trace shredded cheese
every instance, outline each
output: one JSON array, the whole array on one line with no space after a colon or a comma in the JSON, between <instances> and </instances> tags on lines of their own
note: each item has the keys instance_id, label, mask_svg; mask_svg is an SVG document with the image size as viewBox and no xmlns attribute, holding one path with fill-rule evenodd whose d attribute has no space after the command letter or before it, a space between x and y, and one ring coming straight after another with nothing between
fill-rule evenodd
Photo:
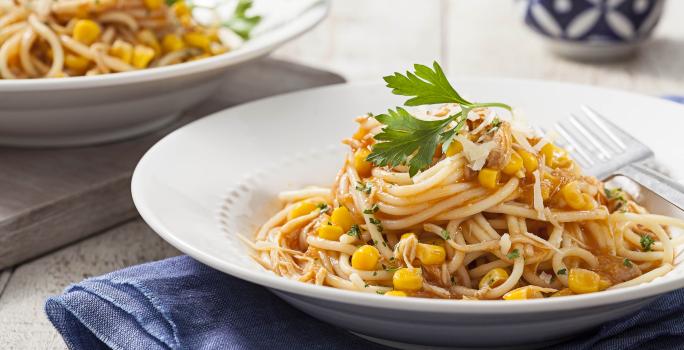
<instances>
[{"instance_id":1,"label":"shredded cheese","mask_svg":"<svg viewBox=\"0 0 684 350\"><path fill-rule=\"evenodd\" d=\"M545 220L545 215L543 199L541 189L541 177L538 169L533 172L533 174L535 181L533 187L533 206L542 220Z\"/></svg>"},{"instance_id":2,"label":"shredded cheese","mask_svg":"<svg viewBox=\"0 0 684 350\"><path fill-rule=\"evenodd\" d=\"M471 169L476 171L482 169L490 153L495 146L495 142L491 141L480 144L477 144L469 140L466 136L462 135L458 135L454 138L459 141L463 147L462 153L466 158L468 162Z\"/></svg>"},{"instance_id":3,"label":"shredded cheese","mask_svg":"<svg viewBox=\"0 0 684 350\"><path fill-rule=\"evenodd\" d=\"M526 151L533 154L537 154L538 152L534 150L534 149L529 143L524 133L518 130L513 130L512 128L511 133L518 144L521 147Z\"/></svg>"}]
</instances>

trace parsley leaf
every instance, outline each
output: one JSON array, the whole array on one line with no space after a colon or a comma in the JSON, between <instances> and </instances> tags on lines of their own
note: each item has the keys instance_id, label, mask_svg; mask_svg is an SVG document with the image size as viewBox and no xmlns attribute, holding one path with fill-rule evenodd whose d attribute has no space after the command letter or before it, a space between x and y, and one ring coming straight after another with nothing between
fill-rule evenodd
<instances>
[{"instance_id":1,"label":"parsley leaf","mask_svg":"<svg viewBox=\"0 0 684 350\"><path fill-rule=\"evenodd\" d=\"M518 258L520 255L518 249L513 249L511 252L506 255L508 259L512 259L511 260Z\"/></svg>"},{"instance_id":2,"label":"parsley leaf","mask_svg":"<svg viewBox=\"0 0 684 350\"><path fill-rule=\"evenodd\" d=\"M561 269L560 268L557 272L558 275L567 275L567 269L565 268Z\"/></svg>"},{"instance_id":3,"label":"parsley leaf","mask_svg":"<svg viewBox=\"0 0 684 350\"><path fill-rule=\"evenodd\" d=\"M398 107L396 111L391 109L385 114L375 116L376 120L385 125L381 132L374 136L375 140L379 142L373 146L373 150L366 160L374 163L378 166L388 166L392 167L408 163L410 177L414 175L431 164L437 145L446 138L442 136L444 128L452 121L453 116L441 120L429 121L421 120L414 117L405 109Z\"/></svg>"},{"instance_id":4,"label":"parsley leaf","mask_svg":"<svg viewBox=\"0 0 684 350\"><path fill-rule=\"evenodd\" d=\"M378 204L375 204L369 208L364 210L363 213L366 214L372 214L378 211L379 209Z\"/></svg>"},{"instance_id":5,"label":"parsley leaf","mask_svg":"<svg viewBox=\"0 0 684 350\"><path fill-rule=\"evenodd\" d=\"M632 263L629 259L625 258L624 257L623 264L625 266L630 268L634 265Z\"/></svg>"},{"instance_id":6,"label":"parsley leaf","mask_svg":"<svg viewBox=\"0 0 684 350\"><path fill-rule=\"evenodd\" d=\"M355 187L356 190L363 192L367 194L370 194L372 190L372 185L369 184L364 182L358 181L356 186Z\"/></svg>"},{"instance_id":7,"label":"parsley leaf","mask_svg":"<svg viewBox=\"0 0 684 350\"><path fill-rule=\"evenodd\" d=\"M392 88L392 93L405 96L415 96L405 102L405 106L416 106L428 104L446 103L471 104L456 92L447 79L442 69L437 62L433 62L433 70L427 66L418 64L414 65L415 72L413 73L407 71L405 76L397 72L392 75L383 78L387 84L387 87Z\"/></svg>"},{"instance_id":8,"label":"parsley leaf","mask_svg":"<svg viewBox=\"0 0 684 350\"><path fill-rule=\"evenodd\" d=\"M353 224L350 229L350 230L346 232L346 234L357 238L359 237L361 231L358 225L357 224Z\"/></svg>"},{"instance_id":9,"label":"parsley leaf","mask_svg":"<svg viewBox=\"0 0 684 350\"><path fill-rule=\"evenodd\" d=\"M369 222L372 224L377 225L381 224L381 221L375 218L371 217L370 219L369 217Z\"/></svg>"},{"instance_id":10,"label":"parsley leaf","mask_svg":"<svg viewBox=\"0 0 684 350\"><path fill-rule=\"evenodd\" d=\"M654 242L655 243L654 239L648 235L643 235L642 237L641 235L640 243L643 251L647 252L652 250L652 246Z\"/></svg>"},{"instance_id":11,"label":"parsley leaf","mask_svg":"<svg viewBox=\"0 0 684 350\"><path fill-rule=\"evenodd\" d=\"M448 147L454 135L458 133L462 127L470 110L480 107L499 107L511 110L511 106L501 103L473 103L460 96L449 82L439 64L434 61L433 68L418 64L414 65L414 72L407 72L403 76L400 72L383 78L394 94L413 97L404 102L405 106L415 106L440 103L458 103L461 107L461 111L442 119L436 120L424 120L416 118L403 108L389 109L388 113L375 116L376 120L385 125L381 132L374 137L377 142L373 147L372 153L366 159L378 166L388 166L409 165L409 175L413 176L430 165L437 146L441 143L444 147ZM452 122L457 122L456 126L448 128Z\"/></svg>"},{"instance_id":12,"label":"parsley leaf","mask_svg":"<svg viewBox=\"0 0 684 350\"><path fill-rule=\"evenodd\" d=\"M239 0L234 13L232 17L223 23L223 26L227 27L233 31L245 40L249 39L251 31L261 22L262 17L257 15L253 16L248 15L247 12L253 5L253 0Z\"/></svg>"},{"instance_id":13,"label":"parsley leaf","mask_svg":"<svg viewBox=\"0 0 684 350\"><path fill-rule=\"evenodd\" d=\"M448 231L446 230L442 230L440 234L440 235L444 240L448 240L450 239L450 235Z\"/></svg>"},{"instance_id":14,"label":"parsley leaf","mask_svg":"<svg viewBox=\"0 0 684 350\"><path fill-rule=\"evenodd\" d=\"M327 203L321 203L317 205L317 208L319 208L321 213L324 213L328 211L329 209L329 205L328 207Z\"/></svg>"}]
</instances>

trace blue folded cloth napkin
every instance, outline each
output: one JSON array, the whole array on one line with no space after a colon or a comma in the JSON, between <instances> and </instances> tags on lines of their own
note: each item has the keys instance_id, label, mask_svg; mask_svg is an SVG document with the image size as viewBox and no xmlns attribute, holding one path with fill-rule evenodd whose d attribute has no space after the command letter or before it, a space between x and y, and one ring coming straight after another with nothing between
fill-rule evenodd
<instances>
[{"instance_id":1,"label":"blue folded cloth napkin","mask_svg":"<svg viewBox=\"0 0 684 350\"><path fill-rule=\"evenodd\" d=\"M61 334L70 349L225 349L388 349L357 337L344 330L315 319L290 306L263 287L246 282L215 270L185 255L160 261L135 266L83 281L67 288L64 294L49 298L46 304L48 318ZM684 338L684 289L663 296L633 315L604 325L598 330L557 346L556 349L641 349L645 347L656 349L680 349Z\"/></svg>"},{"instance_id":2,"label":"blue folded cloth napkin","mask_svg":"<svg viewBox=\"0 0 684 350\"><path fill-rule=\"evenodd\" d=\"M91 278L69 287L62 295L49 298L45 306L47 316L72 350L114 349L118 350L193 349L388 349L353 335L344 330L315 319L290 306L262 287L237 279L206 266L185 255L123 269L100 277ZM662 296L635 314L603 325L599 329L553 347L559 349L681 349L684 342L684 290L678 290ZM668 96L672 101L684 103L684 97Z\"/></svg>"}]
</instances>

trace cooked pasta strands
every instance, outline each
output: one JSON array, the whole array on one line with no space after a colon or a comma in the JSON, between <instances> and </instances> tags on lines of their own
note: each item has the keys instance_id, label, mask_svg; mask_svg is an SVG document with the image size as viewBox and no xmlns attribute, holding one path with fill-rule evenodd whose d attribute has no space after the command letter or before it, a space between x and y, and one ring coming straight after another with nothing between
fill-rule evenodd
<instances>
[{"instance_id":1,"label":"cooked pasta strands","mask_svg":"<svg viewBox=\"0 0 684 350\"><path fill-rule=\"evenodd\" d=\"M307 239L307 243L311 246L322 249L343 253L349 255L353 254L356 249L356 247L352 245L328 240L319 238L320 237L308 236Z\"/></svg>"},{"instance_id":2,"label":"cooked pasta strands","mask_svg":"<svg viewBox=\"0 0 684 350\"><path fill-rule=\"evenodd\" d=\"M405 217L401 219L382 221L387 229L399 229L406 228L427 220L433 217L437 220L450 220L443 217L437 217L440 213L453 207L481 196L485 195L488 191L482 188L475 188L463 192L455 196L436 203L426 210L422 212ZM462 215L453 219L456 219L468 216L469 215Z\"/></svg>"},{"instance_id":3,"label":"cooked pasta strands","mask_svg":"<svg viewBox=\"0 0 684 350\"><path fill-rule=\"evenodd\" d=\"M477 186L473 183L459 183L457 184L453 184L437 187L415 196L407 197L397 197L384 192L378 193L378 198L385 203L398 206L406 206L414 204L418 204L442 198L461 193Z\"/></svg>"},{"instance_id":4,"label":"cooked pasta strands","mask_svg":"<svg viewBox=\"0 0 684 350\"><path fill-rule=\"evenodd\" d=\"M416 174L414 164L371 163L378 142L388 142L386 133L379 140L374 137L392 127L369 115L358 117L359 131L342 142L351 148L330 188L313 187L283 192L278 196L284 207L257 229L253 245L258 264L280 275L308 283L371 293L450 299L516 299L541 298L566 287L575 294L632 286L650 281L671 271L684 237L671 231L684 228L684 221L649 213L626 195L605 190L598 180L585 176L563 150L547 140L532 137L504 122L493 126L493 111L482 108L469 114L466 124L454 139L457 143L433 152L422 152L424 165ZM615 200L626 201L625 212L615 212ZM107 53L103 49L99 54L105 59ZM439 118L440 110L430 118Z\"/></svg>"}]
</instances>

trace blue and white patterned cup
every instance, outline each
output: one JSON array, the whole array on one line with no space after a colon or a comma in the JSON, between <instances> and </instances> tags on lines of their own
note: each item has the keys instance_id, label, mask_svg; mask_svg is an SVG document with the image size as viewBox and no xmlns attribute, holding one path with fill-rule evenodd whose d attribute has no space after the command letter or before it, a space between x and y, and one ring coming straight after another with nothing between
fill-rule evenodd
<instances>
[{"instance_id":1,"label":"blue and white patterned cup","mask_svg":"<svg viewBox=\"0 0 684 350\"><path fill-rule=\"evenodd\" d=\"M525 4L525 23L544 38L550 49L558 54L572 58L586 60L609 59L626 56L634 52L640 43L650 36L658 22L663 10L664 0L528 0Z\"/></svg>"}]
</instances>

